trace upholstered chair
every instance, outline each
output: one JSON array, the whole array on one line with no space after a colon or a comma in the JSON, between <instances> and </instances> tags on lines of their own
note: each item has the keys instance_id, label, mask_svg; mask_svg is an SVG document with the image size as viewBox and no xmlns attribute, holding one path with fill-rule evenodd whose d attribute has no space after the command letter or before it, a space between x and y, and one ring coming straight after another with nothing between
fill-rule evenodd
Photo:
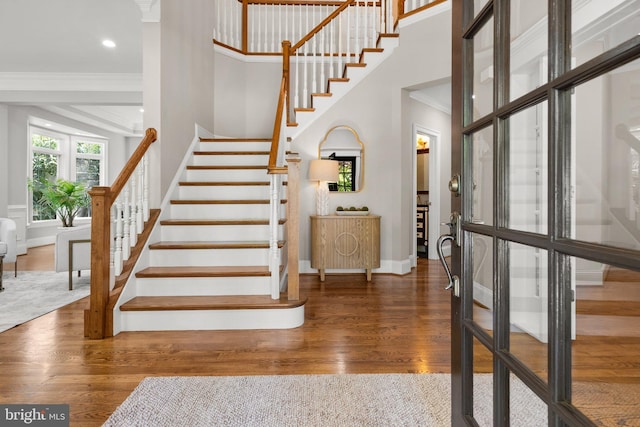
<instances>
[{"instance_id":1,"label":"upholstered chair","mask_svg":"<svg viewBox=\"0 0 640 427\"><path fill-rule=\"evenodd\" d=\"M0 291L4 290L2 283L3 272L3 267L4 263L14 263L14 276L17 277L17 240L16 223L12 219L6 218L0 218Z\"/></svg>"}]
</instances>

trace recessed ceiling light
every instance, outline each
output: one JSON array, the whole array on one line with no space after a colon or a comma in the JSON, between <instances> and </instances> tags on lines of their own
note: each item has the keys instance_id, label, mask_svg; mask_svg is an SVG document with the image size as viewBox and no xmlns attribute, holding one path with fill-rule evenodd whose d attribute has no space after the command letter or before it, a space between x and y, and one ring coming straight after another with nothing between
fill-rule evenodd
<instances>
[{"instance_id":1,"label":"recessed ceiling light","mask_svg":"<svg viewBox=\"0 0 640 427\"><path fill-rule=\"evenodd\" d=\"M144 108L140 108L139 111L139 112L143 113L144 112Z\"/></svg>"},{"instance_id":2,"label":"recessed ceiling light","mask_svg":"<svg viewBox=\"0 0 640 427\"><path fill-rule=\"evenodd\" d=\"M102 41L102 45L109 48L115 48L116 46L115 42L111 40L107 39L106 39Z\"/></svg>"},{"instance_id":3,"label":"recessed ceiling light","mask_svg":"<svg viewBox=\"0 0 640 427\"><path fill-rule=\"evenodd\" d=\"M52 125L49 123L45 123L46 128L47 127L51 127Z\"/></svg>"}]
</instances>

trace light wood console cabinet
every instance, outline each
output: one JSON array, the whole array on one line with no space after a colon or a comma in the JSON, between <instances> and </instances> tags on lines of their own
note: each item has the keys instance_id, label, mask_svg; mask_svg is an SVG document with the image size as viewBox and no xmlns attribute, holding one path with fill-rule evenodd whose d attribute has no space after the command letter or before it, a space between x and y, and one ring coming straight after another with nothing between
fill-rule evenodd
<instances>
[{"instance_id":1,"label":"light wood console cabinet","mask_svg":"<svg viewBox=\"0 0 640 427\"><path fill-rule=\"evenodd\" d=\"M328 216L311 216L311 267L319 270L321 281L325 281L325 269L366 269L367 281L371 281L372 268L380 268L380 216L375 215L342 216L330 215Z\"/></svg>"}]
</instances>

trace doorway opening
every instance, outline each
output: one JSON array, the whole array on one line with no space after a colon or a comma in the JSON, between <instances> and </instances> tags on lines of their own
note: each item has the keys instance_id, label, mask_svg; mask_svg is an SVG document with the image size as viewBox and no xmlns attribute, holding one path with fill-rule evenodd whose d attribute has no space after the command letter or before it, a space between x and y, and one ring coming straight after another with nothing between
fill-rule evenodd
<instances>
[{"instance_id":1,"label":"doorway opening","mask_svg":"<svg viewBox=\"0 0 640 427\"><path fill-rule=\"evenodd\" d=\"M417 262L418 257L425 257L431 259L438 259L435 241L439 235L440 214L439 155L441 139L440 132L418 124L413 124L412 129L414 184L414 210L415 214L413 223L414 237L414 258Z\"/></svg>"}]
</instances>

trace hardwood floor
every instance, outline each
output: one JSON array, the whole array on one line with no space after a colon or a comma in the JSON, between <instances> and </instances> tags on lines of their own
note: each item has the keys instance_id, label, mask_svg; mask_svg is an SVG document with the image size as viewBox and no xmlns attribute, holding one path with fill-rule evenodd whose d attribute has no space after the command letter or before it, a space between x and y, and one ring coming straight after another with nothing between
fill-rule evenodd
<instances>
[{"instance_id":1,"label":"hardwood floor","mask_svg":"<svg viewBox=\"0 0 640 427\"><path fill-rule=\"evenodd\" d=\"M0 403L69 403L71 410L71 426L99 426L146 376L311 374L342 373L413 373L450 372L450 293L443 290L446 279L438 261L420 260L418 268L404 276L374 274L372 282L366 282L366 275L327 275L325 283L314 275L301 276L301 293L308 298L304 326L289 330L157 332L122 333L113 338L93 341L83 338L83 311L89 303L84 299L0 334ZM602 404L602 385L626 383L633 399L640 395L640 338L580 333L574 345L574 370L576 402L592 416L604 419L617 408ZM524 334L513 334L514 350L535 371L546 379L547 346ZM52 269L53 261L29 260L36 252L39 257L52 258L52 248L43 247L19 260L19 270L47 266ZM492 364L486 351L477 351L476 362L479 369L490 371Z\"/></svg>"}]
</instances>

